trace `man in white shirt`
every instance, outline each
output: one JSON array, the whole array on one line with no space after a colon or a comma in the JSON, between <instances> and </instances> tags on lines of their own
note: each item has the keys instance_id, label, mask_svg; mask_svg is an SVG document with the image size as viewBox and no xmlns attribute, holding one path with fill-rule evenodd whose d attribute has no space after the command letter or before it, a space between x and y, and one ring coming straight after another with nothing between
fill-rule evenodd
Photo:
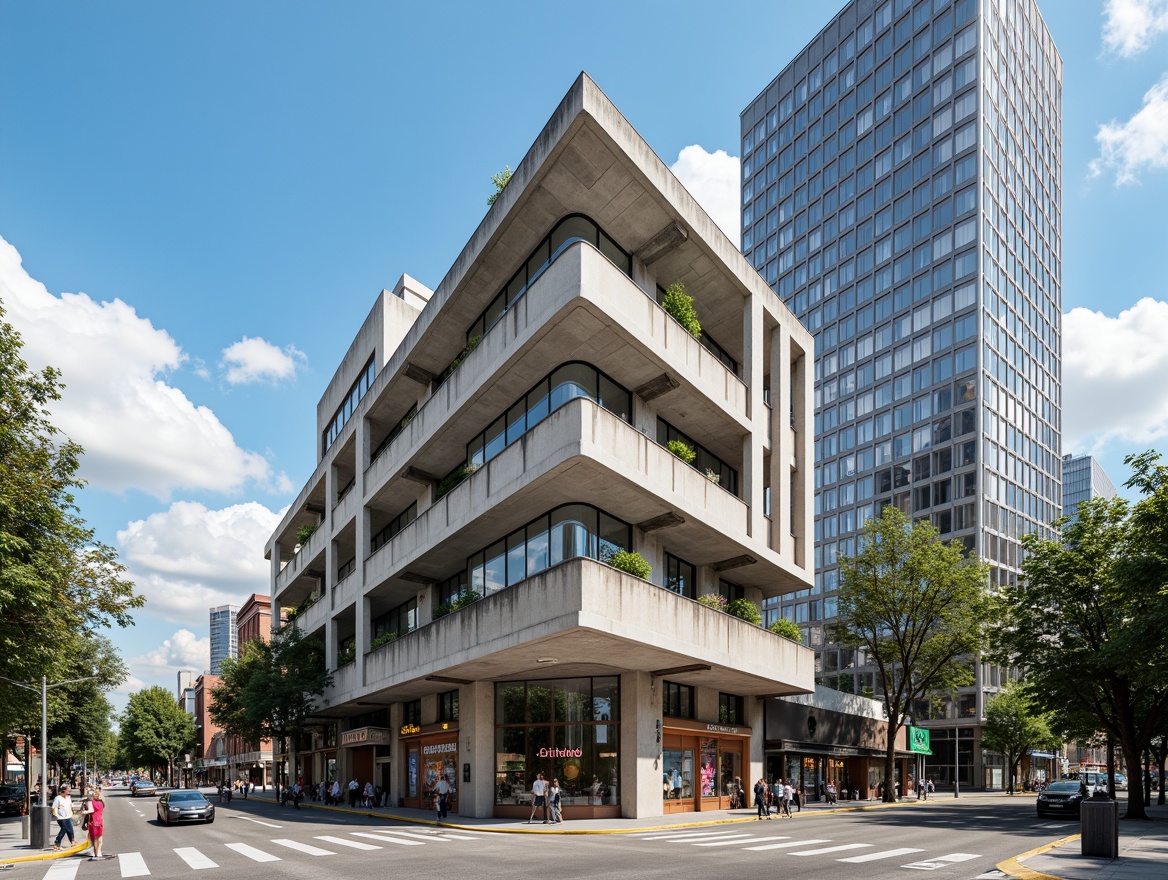
<instances>
[{"instance_id":1,"label":"man in white shirt","mask_svg":"<svg viewBox=\"0 0 1168 880\"><path fill-rule=\"evenodd\" d=\"M352 808L356 808L357 804L357 800L359 793L359 784L355 777L348 783L349 805Z\"/></svg>"},{"instance_id":2,"label":"man in white shirt","mask_svg":"<svg viewBox=\"0 0 1168 880\"><path fill-rule=\"evenodd\" d=\"M536 809L542 808L543 812L543 824L548 824L547 790L549 786L544 779L541 771L532 785L533 805L532 813L528 823L535 814Z\"/></svg>"},{"instance_id":3,"label":"man in white shirt","mask_svg":"<svg viewBox=\"0 0 1168 880\"><path fill-rule=\"evenodd\" d=\"M451 786L444 773L438 780L434 789L434 801L439 821L447 818L448 814L449 799L451 792Z\"/></svg>"},{"instance_id":4,"label":"man in white shirt","mask_svg":"<svg viewBox=\"0 0 1168 880\"><path fill-rule=\"evenodd\" d=\"M67 786L62 786L52 804L52 816L57 822L60 829L55 841L54 850L60 852L62 839L68 837L70 849L75 845L75 837L73 827L73 807Z\"/></svg>"}]
</instances>

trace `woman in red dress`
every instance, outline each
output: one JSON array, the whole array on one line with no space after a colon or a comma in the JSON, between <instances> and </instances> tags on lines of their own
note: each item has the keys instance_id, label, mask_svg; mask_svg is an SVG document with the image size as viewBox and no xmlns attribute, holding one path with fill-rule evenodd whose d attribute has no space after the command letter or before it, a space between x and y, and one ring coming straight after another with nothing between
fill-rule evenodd
<instances>
[{"instance_id":1,"label":"woman in red dress","mask_svg":"<svg viewBox=\"0 0 1168 880\"><path fill-rule=\"evenodd\" d=\"M84 812L88 819L88 829L89 839L93 849L91 860L102 859L102 841L104 829L104 803L101 786L97 786L89 800Z\"/></svg>"}]
</instances>

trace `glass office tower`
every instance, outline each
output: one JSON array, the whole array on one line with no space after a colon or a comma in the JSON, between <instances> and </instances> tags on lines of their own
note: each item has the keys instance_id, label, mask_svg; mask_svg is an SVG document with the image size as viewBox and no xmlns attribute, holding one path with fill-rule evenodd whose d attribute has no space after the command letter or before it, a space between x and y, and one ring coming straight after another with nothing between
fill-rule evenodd
<instances>
[{"instance_id":1,"label":"glass office tower","mask_svg":"<svg viewBox=\"0 0 1168 880\"><path fill-rule=\"evenodd\" d=\"M944 539L955 539L990 564L993 583L1011 582L1019 575L1020 536L1045 529L1061 513L1061 122L1062 62L1033 0L857 0L844 8L741 114L743 252L815 336L815 587L784 595L766 610L797 622L816 651L818 680L837 689L873 693L879 684L862 657L825 642L825 625L835 617L840 557L854 554L861 524L890 504L935 525ZM998 669L978 663L976 686L918 709L918 719L933 728L930 773L940 783L993 787L1002 770L973 746L986 699L1002 683Z\"/></svg>"},{"instance_id":2,"label":"glass office tower","mask_svg":"<svg viewBox=\"0 0 1168 880\"><path fill-rule=\"evenodd\" d=\"M237 617L238 607L231 605L211 607L209 614L210 630L210 674L219 675L223 660L229 657L238 657Z\"/></svg>"},{"instance_id":3,"label":"glass office tower","mask_svg":"<svg viewBox=\"0 0 1168 880\"><path fill-rule=\"evenodd\" d=\"M1069 455L1064 455L1062 469L1062 488L1063 516L1077 517L1077 510L1081 503L1093 498L1113 499L1118 495L1116 488L1097 459L1089 455Z\"/></svg>"}]
</instances>

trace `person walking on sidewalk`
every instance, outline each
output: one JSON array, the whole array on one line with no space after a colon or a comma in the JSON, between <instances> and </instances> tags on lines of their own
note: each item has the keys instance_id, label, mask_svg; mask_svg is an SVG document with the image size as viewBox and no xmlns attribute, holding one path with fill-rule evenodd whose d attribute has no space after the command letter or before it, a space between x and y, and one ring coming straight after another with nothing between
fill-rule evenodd
<instances>
[{"instance_id":1,"label":"person walking on sidewalk","mask_svg":"<svg viewBox=\"0 0 1168 880\"><path fill-rule=\"evenodd\" d=\"M51 813L59 826L59 831L54 844L54 851L58 853L61 849L61 840L67 836L70 849L75 845L75 836L73 826L73 806L69 793L69 789L66 785L62 785L52 803Z\"/></svg>"},{"instance_id":2,"label":"person walking on sidewalk","mask_svg":"<svg viewBox=\"0 0 1168 880\"><path fill-rule=\"evenodd\" d=\"M781 802L782 814L789 818L793 818L790 807L793 795L793 789L789 782L783 784Z\"/></svg>"},{"instance_id":3,"label":"person walking on sidewalk","mask_svg":"<svg viewBox=\"0 0 1168 880\"><path fill-rule=\"evenodd\" d=\"M447 818L451 791L451 787L444 773L438 780L435 785L433 793L434 803L437 813L437 819L444 820Z\"/></svg>"},{"instance_id":4,"label":"person walking on sidewalk","mask_svg":"<svg viewBox=\"0 0 1168 880\"><path fill-rule=\"evenodd\" d=\"M532 794L533 798L532 807L532 812L529 818L529 825L537 810L542 808L543 814L543 824L548 824L547 790L548 786L547 782L544 780L542 772L538 772L536 780L532 784Z\"/></svg>"},{"instance_id":5,"label":"person walking on sidewalk","mask_svg":"<svg viewBox=\"0 0 1168 880\"><path fill-rule=\"evenodd\" d=\"M348 785L349 806L352 808L356 808L360 787L358 782L354 776Z\"/></svg>"},{"instance_id":6,"label":"person walking on sidewalk","mask_svg":"<svg viewBox=\"0 0 1168 880\"><path fill-rule=\"evenodd\" d=\"M759 778L753 789L753 793L757 810L757 819L761 821L764 817L771 819L767 802L767 787L763 779Z\"/></svg>"},{"instance_id":7,"label":"person walking on sidewalk","mask_svg":"<svg viewBox=\"0 0 1168 880\"><path fill-rule=\"evenodd\" d=\"M102 789L99 785L92 794L84 810L84 814L87 819L87 828L93 851L90 861L103 859L102 850L104 827L104 804Z\"/></svg>"}]
</instances>

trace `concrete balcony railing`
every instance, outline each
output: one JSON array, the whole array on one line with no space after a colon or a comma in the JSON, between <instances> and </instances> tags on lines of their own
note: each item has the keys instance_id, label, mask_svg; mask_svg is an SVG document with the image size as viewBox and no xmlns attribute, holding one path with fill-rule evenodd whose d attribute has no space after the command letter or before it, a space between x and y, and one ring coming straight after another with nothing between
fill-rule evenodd
<instances>
[{"instance_id":1,"label":"concrete balcony railing","mask_svg":"<svg viewBox=\"0 0 1168 880\"><path fill-rule=\"evenodd\" d=\"M273 593L273 600L278 603L285 597L289 586L302 575L307 568L312 567L323 568L323 554L329 540L327 526L322 523L300 547L299 551L287 563L276 576Z\"/></svg>"}]
</instances>

